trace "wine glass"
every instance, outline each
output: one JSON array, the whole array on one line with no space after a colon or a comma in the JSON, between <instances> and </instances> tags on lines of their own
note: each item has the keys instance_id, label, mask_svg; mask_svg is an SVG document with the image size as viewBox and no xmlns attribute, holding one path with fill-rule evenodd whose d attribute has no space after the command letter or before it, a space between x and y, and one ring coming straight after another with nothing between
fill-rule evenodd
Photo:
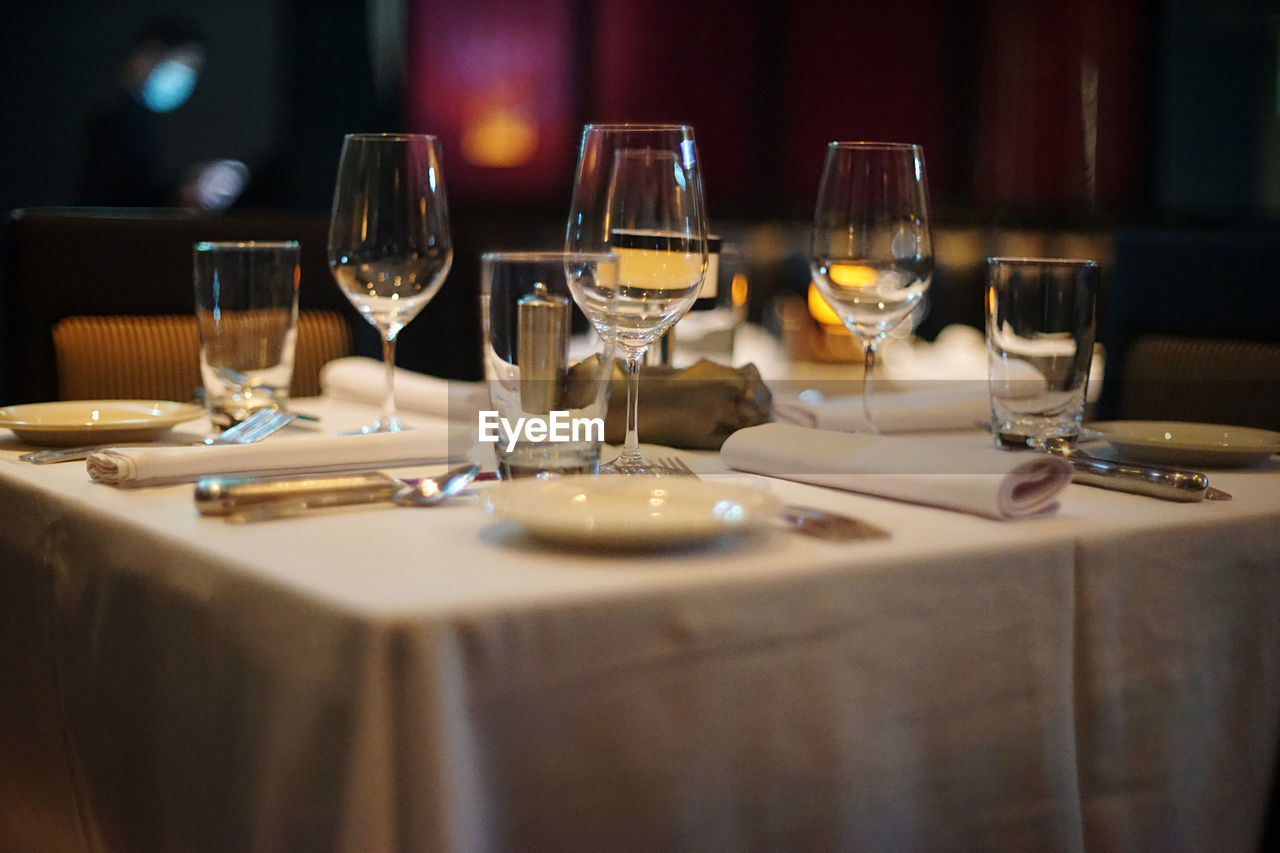
<instances>
[{"instance_id":1,"label":"wine glass","mask_svg":"<svg viewBox=\"0 0 1280 853\"><path fill-rule=\"evenodd\" d=\"M351 134L344 136L334 193L328 241L328 259L333 276L351 303L381 334L386 380L381 418L360 430L365 433L398 431L403 428L396 410L394 391L395 345L397 335L437 293L452 263L452 249L439 141L435 136L416 134Z\"/></svg>"},{"instance_id":2,"label":"wine glass","mask_svg":"<svg viewBox=\"0 0 1280 853\"><path fill-rule=\"evenodd\" d=\"M566 238L567 252L611 252L619 258L617 278L572 278L571 294L603 339L617 346L624 358L627 381L626 434L620 456L600 469L602 473L669 475L676 471L646 460L639 448L638 423L639 372L646 352L695 303L707 266L708 242L700 173L692 127L681 125L590 124L584 130Z\"/></svg>"},{"instance_id":3,"label":"wine glass","mask_svg":"<svg viewBox=\"0 0 1280 853\"><path fill-rule=\"evenodd\" d=\"M918 145L899 143L837 142L828 145L815 209L810 262L817 289L847 327L862 343L864 354L863 411L870 430L878 433L871 412L872 377L878 343L924 301L933 273L933 260L927 184L923 151Z\"/></svg>"}]
</instances>

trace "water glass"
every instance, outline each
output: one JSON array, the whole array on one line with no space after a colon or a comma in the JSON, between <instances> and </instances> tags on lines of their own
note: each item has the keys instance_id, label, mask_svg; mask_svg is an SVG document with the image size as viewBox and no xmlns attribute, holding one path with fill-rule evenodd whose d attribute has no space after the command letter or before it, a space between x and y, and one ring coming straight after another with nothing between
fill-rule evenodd
<instances>
[{"instance_id":1,"label":"water glass","mask_svg":"<svg viewBox=\"0 0 1280 853\"><path fill-rule=\"evenodd\" d=\"M698 298L690 310L649 352L661 351L669 355L658 362L667 366L685 366L702 358L726 364L733 364L736 333L747 320L749 284L745 259L734 244L722 243L718 237L710 236L708 266ZM654 363L651 358L646 364Z\"/></svg>"},{"instance_id":2,"label":"water glass","mask_svg":"<svg viewBox=\"0 0 1280 853\"><path fill-rule=\"evenodd\" d=\"M479 413L479 441L493 444L499 471L504 478L598 473L604 434L608 381L613 365L613 347L597 334L571 296L571 282L586 287L616 288L619 262L615 255L599 253L491 252L481 258L483 357L491 408Z\"/></svg>"},{"instance_id":3,"label":"water glass","mask_svg":"<svg viewBox=\"0 0 1280 853\"><path fill-rule=\"evenodd\" d=\"M1060 437L1073 441L1080 433L1096 328L1096 303L1099 279L1099 265L1091 260L994 257L987 260L986 330L993 437L1000 446L1038 446L1049 438Z\"/></svg>"},{"instance_id":4,"label":"water glass","mask_svg":"<svg viewBox=\"0 0 1280 853\"><path fill-rule=\"evenodd\" d=\"M297 327L299 277L299 244L295 241L275 242L199 242L193 248L195 305L200 344L199 355L205 403L215 427L227 428L263 408L283 409L287 403L294 367Z\"/></svg>"}]
</instances>

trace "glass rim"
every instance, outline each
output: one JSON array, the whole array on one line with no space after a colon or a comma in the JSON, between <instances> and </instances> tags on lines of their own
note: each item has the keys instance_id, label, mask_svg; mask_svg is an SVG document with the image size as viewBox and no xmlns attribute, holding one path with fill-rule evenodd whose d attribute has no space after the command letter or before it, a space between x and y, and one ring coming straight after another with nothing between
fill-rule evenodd
<instances>
[{"instance_id":1,"label":"glass rim","mask_svg":"<svg viewBox=\"0 0 1280 853\"><path fill-rule=\"evenodd\" d=\"M574 259L586 261L618 261L618 255L610 252L588 252L545 250L497 250L481 253L481 262L508 261L522 262L555 261L561 261L569 259Z\"/></svg>"},{"instance_id":2,"label":"glass rim","mask_svg":"<svg viewBox=\"0 0 1280 853\"><path fill-rule=\"evenodd\" d=\"M919 143L897 142L886 142L855 140L835 140L828 143L828 148L865 149L894 150L909 150L918 151L923 149Z\"/></svg>"},{"instance_id":3,"label":"glass rim","mask_svg":"<svg viewBox=\"0 0 1280 853\"><path fill-rule=\"evenodd\" d=\"M356 132L344 134L344 141L350 140L363 141L400 141L423 140L434 141L438 140L438 136L434 134L395 132Z\"/></svg>"},{"instance_id":4,"label":"glass rim","mask_svg":"<svg viewBox=\"0 0 1280 853\"><path fill-rule=\"evenodd\" d=\"M1084 258L1051 258L1008 256L990 256L986 258L987 265L1008 264L1012 265L1043 266L1096 267L1100 266L1096 260Z\"/></svg>"},{"instance_id":5,"label":"glass rim","mask_svg":"<svg viewBox=\"0 0 1280 853\"><path fill-rule=\"evenodd\" d=\"M608 122L594 123L584 125L584 131L601 130L653 131L682 131L693 132L693 126L688 124L672 123L644 123Z\"/></svg>"},{"instance_id":6,"label":"glass rim","mask_svg":"<svg viewBox=\"0 0 1280 853\"><path fill-rule=\"evenodd\" d=\"M252 250L256 249L271 250L285 250L301 248L298 240L284 240L282 241L197 241L192 247L196 251L238 250Z\"/></svg>"}]
</instances>

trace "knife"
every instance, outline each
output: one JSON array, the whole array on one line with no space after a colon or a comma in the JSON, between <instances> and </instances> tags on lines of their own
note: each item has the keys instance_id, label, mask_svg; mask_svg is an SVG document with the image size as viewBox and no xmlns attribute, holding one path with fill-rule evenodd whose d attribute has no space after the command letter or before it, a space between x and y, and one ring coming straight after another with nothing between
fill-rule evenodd
<instances>
[{"instance_id":1,"label":"knife","mask_svg":"<svg viewBox=\"0 0 1280 853\"><path fill-rule=\"evenodd\" d=\"M196 508L203 515L230 515L252 506L282 501L321 501L330 506L351 503L363 503L389 500L407 482L379 472L355 474L302 477L205 477L197 482L194 494Z\"/></svg>"},{"instance_id":2,"label":"knife","mask_svg":"<svg viewBox=\"0 0 1280 853\"><path fill-rule=\"evenodd\" d=\"M1198 472L1144 465L1099 458L1072 446L1065 438L1050 438L1044 442L1042 450L1066 459L1073 469L1073 482L1181 502L1195 502L1205 500L1231 500L1231 495L1223 490L1210 487L1207 475Z\"/></svg>"},{"instance_id":3,"label":"knife","mask_svg":"<svg viewBox=\"0 0 1280 853\"><path fill-rule=\"evenodd\" d=\"M201 478L195 485L194 499L197 510L203 515L228 517L255 511L264 518L272 514L271 506L303 508L324 506L328 507L390 501L407 486L415 486L429 478L397 478L381 472L303 476L231 477L212 476ZM478 464L472 463L449 471L432 479L442 482L452 478L466 483L498 479L494 472L478 473Z\"/></svg>"}]
</instances>

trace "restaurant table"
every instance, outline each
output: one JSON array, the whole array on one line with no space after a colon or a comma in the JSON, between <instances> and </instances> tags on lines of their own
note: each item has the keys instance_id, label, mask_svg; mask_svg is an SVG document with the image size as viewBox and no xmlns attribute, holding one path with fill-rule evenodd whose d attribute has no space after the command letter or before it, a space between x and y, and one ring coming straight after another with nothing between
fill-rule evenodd
<instances>
[{"instance_id":1,"label":"restaurant table","mask_svg":"<svg viewBox=\"0 0 1280 853\"><path fill-rule=\"evenodd\" d=\"M542 544L482 510L477 494L434 508L357 508L253 525L198 516L189 485L124 490L89 482L83 463L35 466L16 459L22 445L7 437L0 450L0 848L46 850L1252 850L1258 845L1280 741L1280 465L1210 474L1234 501L1182 504L1070 484L1055 516L1011 522L742 474L785 500L851 512L892 532L888 540L835 544L772 528L666 551L595 551ZM370 411L332 401L301 401L330 431L364 422ZM714 481L716 455L682 454Z\"/></svg>"}]
</instances>

